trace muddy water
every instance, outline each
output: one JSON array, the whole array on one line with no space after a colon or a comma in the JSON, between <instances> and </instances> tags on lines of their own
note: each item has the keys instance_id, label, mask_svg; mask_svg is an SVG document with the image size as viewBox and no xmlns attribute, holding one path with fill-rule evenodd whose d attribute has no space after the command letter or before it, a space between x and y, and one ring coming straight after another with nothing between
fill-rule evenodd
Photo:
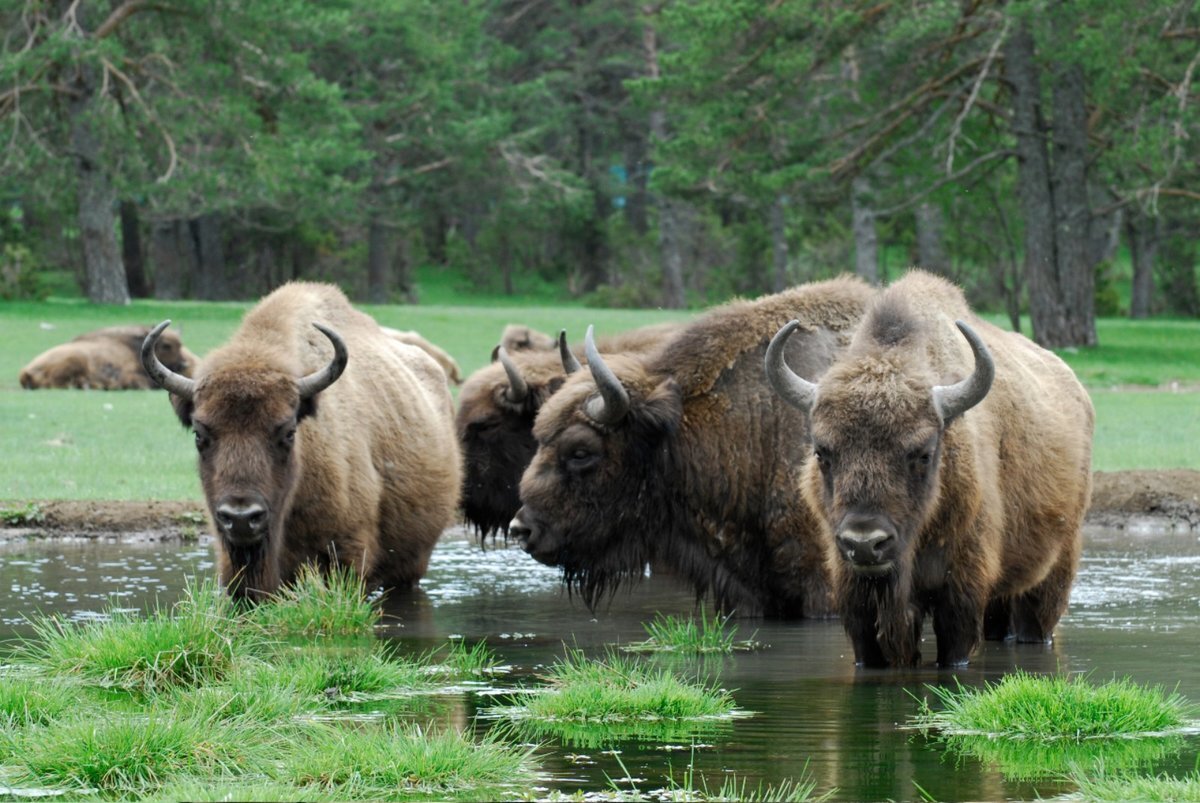
<instances>
[{"instance_id":1,"label":"muddy water","mask_svg":"<svg viewBox=\"0 0 1200 803\"><path fill-rule=\"evenodd\" d=\"M833 789L838 800L919 800L923 791L937 800L995 800L1052 796L1071 788L1055 781L1018 781L987 762L955 756L904 727L928 684L982 684L1019 667L1032 672L1090 672L1096 681L1126 676L1141 684L1163 684L1200 703L1200 537L1193 533L1090 531L1071 606L1052 647L986 644L965 671L942 672L930 666L908 671L855 671L841 626L835 622L741 622L737 636L766 643L766 649L707 662L701 669L714 674L754 716L667 743L626 740L596 745L549 741L541 755L548 789L606 791L614 778L645 793L663 786L672 767L679 782L690 759L712 789L732 773L754 785L799 778L808 768L821 791ZM649 579L593 615L560 591L558 573L534 563L516 548L479 549L462 531L450 531L437 550L420 592L389 603L385 636L420 650L456 634L472 641L484 639L513 671L503 682L516 683L552 663L569 643L599 657L607 646L645 638L642 624L658 612L686 615L694 611L692 595L666 578ZM40 611L87 619L110 605L138 609L175 600L188 574L212 572L211 545L81 539L0 543L0 627L5 634L28 634L27 616ZM1197 765L1200 742L1189 740L1153 765L1154 772L1185 773ZM455 704L460 719L483 731L495 724L473 715L493 704L492 698L469 694ZM697 664L681 663L683 671L696 671ZM927 634L927 653L933 653L932 634Z\"/></svg>"}]
</instances>

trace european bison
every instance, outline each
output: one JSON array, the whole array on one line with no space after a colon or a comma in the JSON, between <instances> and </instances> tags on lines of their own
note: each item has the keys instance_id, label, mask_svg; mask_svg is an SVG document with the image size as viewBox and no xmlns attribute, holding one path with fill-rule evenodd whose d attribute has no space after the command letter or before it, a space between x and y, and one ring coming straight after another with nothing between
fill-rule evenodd
<instances>
[{"instance_id":1,"label":"european bison","mask_svg":"<svg viewBox=\"0 0 1200 803\"><path fill-rule=\"evenodd\" d=\"M129 325L108 327L79 335L67 343L52 347L38 356L22 369L19 375L20 386L28 389L64 388L111 390L130 389L151 389L157 387L143 368L139 357L141 346L151 327ZM156 353L160 361L173 371L191 377L198 359L181 342L177 333L167 333L157 344Z\"/></svg>"},{"instance_id":2,"label":"european bison","mask_svg":"<svg viewBox=\"0 0 1200 803\"><path fill-rule=\"evenodd\" d=\"M456 424L465 464L463 507L465 518L484 536L507 532L509 524L520 507L519 480L537 448L532 431L535 416L543 404L565 381L567 374L580 367L577 355L566 347L565 332L560 333L558 352L525 349L512 354L503 342L495 350L496 361L472 374L460 392ZM598 347L603 353L647 352L660 347L680 325L671 323L647 326L602 339Z\"/></svg>"},{"instance_id":3,"label":"european bison","mask_svg":"<svg viewBox=\"0 0 1200 803\"><path fill-rule=\"evenodd\" d=\"M754 301L739 301L717 308L684 327L666 346L651 356L617 355L603 360L588 337L589 372L575 372L541 410L533 428L539 447L520 484L522 508L510 528L534 559L564 568L564 581L591 606L623 581L640 578L648 564L672 570L693 584L698 595L711 594L722 609L746 615L821 616L829 612L828 583L815 519L794 497L804 452L794 435L806 432L805 417L776 397L762 375L762 361L771 334L790 318L803 319L806 327L789 352L789 362L804 373L819 374L846 343L874 291L858 279L847 277L802 286Z\"/></svg>"},{"instance_id":4,"label":"european bison","mask_svg":"<svg viewBox=\"0 0 1200 803\"><path fill-rule=\"evenodd\" d=\"M442 368L448 381L455 385L462 384L461 370L458 364L450 354L443 349L429 341L417 332L410 330L399 330L389 327L379 327L385 334L402 343L418 347L427 353L437 361Z\"/></svg>"},{"instance_id":5,"label":"european bison","mask_svg":"<svg viewBox=\"0 0 1200 803\"><path fill-rule=\"evenodd\" d=\"M436 538L454 519L461 480L460 458L453 430L451 401L443 369L424 351L398 342L381 331L372 318L353 309L341 291L330 285L294 282L275 290L250 311L231 339L200 362L194 381L169 371L154 357L154 346L168 320L148 335L141 354L149 373L172 393L171 401L181 422L194 430L200 475L217 541L218 568L222 585L235 597L259 598L290 582L303 562L354 567L369 586L408 587L424 575Z\"/></svg>"},{"instance_id":6,"label":"european bison","mask_svg":"<svg viewBox=\"0 0 1200 803\"><path fill-rule=\"evenodd\" d=\"M913 665L920 660L919 644L924 615L932 614L940 666L964 666L981 637L1046 642L1065 609L1081 550L1081 523L1089 503L1093 410L1085 390L1062 360L1018 334L1002 330L974 317L957 286L930 274L914 270L886 290L865 317L848 351L814 385L782 363L782 351L796 325L782 327L767 354L767 372L779 394L810 417L810 436L801 439L812 454L805 471L802 493L821 519L839 610L860 666Z\"/></svg>"}]
</instances>

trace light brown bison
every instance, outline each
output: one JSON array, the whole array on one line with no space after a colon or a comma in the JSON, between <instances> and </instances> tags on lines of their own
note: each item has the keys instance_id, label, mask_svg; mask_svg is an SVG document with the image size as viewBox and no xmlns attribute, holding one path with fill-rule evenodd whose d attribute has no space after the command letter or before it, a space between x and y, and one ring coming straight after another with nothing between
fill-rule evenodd
<instances>
[{"instance_id":1,"label":"light brown bison","mask_svg":"<svg viewBox=\"0 0 1200 803\"><path fill-rule=\"evenodd\" d=\"M437 361L446 375L448 381L455 385L462 384L461 370L458 364L450 354L415 331L409 330L399 330L389 327L380 326L381 330L387 335L400 342L418 347L427 353Z\"/></svg>"},{"instance_id":2,"label":"light brown bison","mask_svg":"<svg viewBox=\"0 0 1200 803\"><path fill-rule=\"evenodd\" d=\"M443 370L426 352L385 335L370 317L353 309L341 291L330 285L296 282L277 289L250 311L229 341L202 360L194 380L171 373L154 358L154 345L167 321L150 333L141 352L148 371L168 390L179 419L194 430L200 475L216 537L220 581L236 597L259 598L291 580L302 563L353 566L370 586L405 588L422 578L438 535L454 519L461 480L460 458L453 430L451 401Z\"/></svg>"},{"instance_id":3,"label":"light brown bison","mask_svg":"<svg viewBox=\"0 0 1200 803\"><path fill-rule=\"evenodd\" d=\"M767 372L781 396L808 414L812 428L802 493L821 519L840 613L861 666L912 665L920 660L919 644L924 616L931 613L940 666L964 666L981 637L1046 642L1065 609L1080 554L1081 523L1089 503L1093 410L1086 392L1062 360L1018 334L1001 330L973 316L957 286L930 274L914 270L887 289L865 317L848 351L814 385L782 363L782 351L795 325L781 328L767 357Z\"/></svg>"},{"instance_id":4,"label":"light brown bison","mask_svg":"<svg viewBox=\"0 0 1200 803\"><path fill-rule=\"evenodd\" d=\"M591 606L622 582L642 577L646 565L669 569L695 586L698 595L711 594L722 610L790 617L827 615L830 608L828 583L816 521L794 494L805 451L794 435L806 431L805 418L771 392L761 368L770 335L791 317L805 321L805 329L791 346L787 360L800 371L818 375L847 342L873 291L860 280L846 277L799 287L754 301L739 301L718 308L683 327L667 345L649 357L624 354L602 359L588 338L589 372L575 372L540 411L534 426L538 449L520 484L522 507L511 528L529 554L545 564L563 566L565 582Z\"/></svg>"},{"instance_id":5,"label":"light brown bison","mask_svg":"<svg viewBox=\"0 0 1200 803\"><path fill-rule=\"evenodd\" d=\"M157 387L142 367L139 355L142 344L151 327L128 325L103 328L82 334L67 343L52 347L38 356L22 369L19 375L20 386L28 389L51 388L68 388L110 390L131 389L151 389ZM177 333L167 333L157 344L156 353L161 362L175 372L191 377L197 362L196 356L183 346Z\"/></svg>"},{"instance_id":6,"label":"light brown bison","mask_svg":"<svg viewBox=\"0 0 1200 803\"><path fill-rule=\"evenodd\" d=\"M532 432L534 419L542 405L564 382L568 374L580 368L579 355L568 348L564 331L560 333L558 351L525 350L510 354L503 342L495 348L496 361L472 374L460 392L456 426L464 457L465 477L462 503L465 518L483 536L507 533L509 524L519 508L519 482L537 447ZM662 346L680 325L672 323L651 325L601 339L598 347L602 353L646 353Z\"/></svg>"}]
</instances>

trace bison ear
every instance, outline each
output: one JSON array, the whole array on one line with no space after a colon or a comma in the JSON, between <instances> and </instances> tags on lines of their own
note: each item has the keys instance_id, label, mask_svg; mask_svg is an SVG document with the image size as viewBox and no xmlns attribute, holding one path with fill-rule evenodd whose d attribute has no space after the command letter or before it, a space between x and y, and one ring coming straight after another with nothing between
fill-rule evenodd
<instances>
[{"instance_id":1,"label":"bison ear","mask_svg":"<svg viewBox=\"0 0 1200 803\"><path fill-rule=\"evenodd\" d=\"M658 385L646 398L643 405L633 405L631 410L637 417L638 423L649 430L668 434L677 430L682 418L682 398L678 385L673 378L668 378Z\"/></svg>"},{"instance_id":2,"label":"bison ear","mask_svg":"<svg viewBox=\"0 0 1200 803\"><path fill-rule=\"evenodd\" d=\"M177 417L185 428L191 428L194 408L194 404L192 400L170 392L169 399L171 404Z\"/></svg>"}]
</instances>

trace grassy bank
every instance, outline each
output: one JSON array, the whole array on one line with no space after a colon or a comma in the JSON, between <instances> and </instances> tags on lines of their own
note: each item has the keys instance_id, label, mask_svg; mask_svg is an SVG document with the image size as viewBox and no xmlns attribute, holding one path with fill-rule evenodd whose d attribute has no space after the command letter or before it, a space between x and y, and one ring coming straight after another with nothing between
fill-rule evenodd
<instances>
[{"instance_id":1,"label":"grassy bank","mask_svg":"<svg viewBox=\"0 0 1200 803\"><path fill-rule=\"evenodd\" d=\"M83 331L124 323L152 323L171 317L187 345L200 355L224 341L237 325L249 303L136 302L129 307L94 306L76 300L0 303L0 426L7 435L0 444L0 499L200 499L192 442L174 418L164 394L139 392L22 391L16 379L21 367L36 354ZM1098 470L1200 468L1200 452L1191 445L1200 440L1200 346L1200 322L1108 319L1099 321L1100 348L1062 354L1089 387L1098 412L1094 467ZM451 353L466 374L484 365L503 327L509 322L523 322L547 332L565 328L577 339L591 323L603 334L663 321L685 319L698 313L656 310L615 310L562 306L365 306L382 324L416 330ZM1145 392L1129 388L1167 386L1179 382L1183 391Z\"/></svg>"}]
</instances>

